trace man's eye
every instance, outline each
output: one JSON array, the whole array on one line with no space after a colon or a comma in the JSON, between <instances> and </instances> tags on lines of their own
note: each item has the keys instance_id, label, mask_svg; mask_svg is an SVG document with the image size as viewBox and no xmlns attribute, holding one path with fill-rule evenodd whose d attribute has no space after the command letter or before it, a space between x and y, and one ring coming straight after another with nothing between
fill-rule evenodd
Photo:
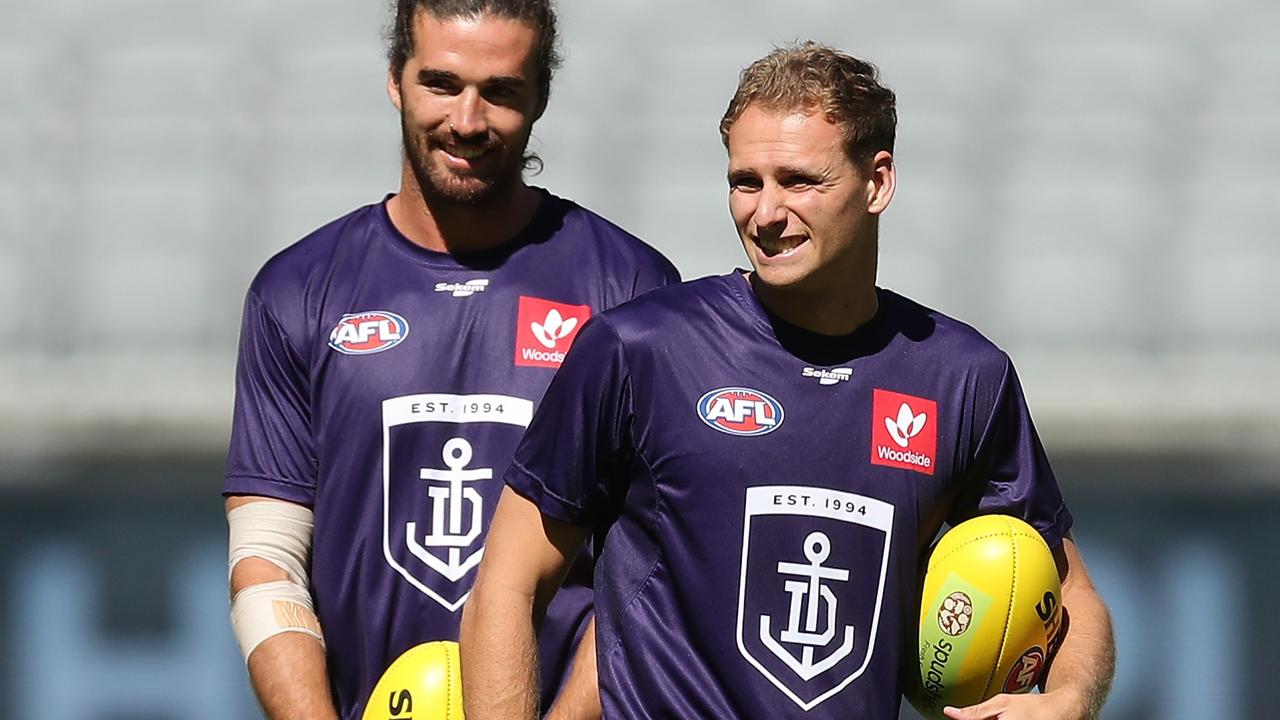
<instances>
[{"instance_id":1,"label":"man's eye","mask_svg":"<svg viewBox=\"0 0 1280 720\"><path fill-rule=\"evenodd\" d=\"M791 176L784 179L782 183L784 187L795 188L802 188L815 185L818 182L813 178L805 176Z\"/></svg>"},{"instance_id":2,"label":"man's eye","mask_svg":"<svg viewBox=\"0 0 1280 720\"><path fill-rule=\"evenodd\" d=\"M730 190L747 191L752 191L759 190L761 186L759 179L749 178L733 178L729 180Z\"/></svg>"},{"instance_id":3,"label":"man's eye","mask_svg":"<svg viewBox=\"0 0 1280 720\"><path fill-rule=\"evenodd\" d=\"M496 86L485 89L484 96L487 101L497 104L511 104L517 97L517 90L506 86Z\"/></svg>"}]
</instances>

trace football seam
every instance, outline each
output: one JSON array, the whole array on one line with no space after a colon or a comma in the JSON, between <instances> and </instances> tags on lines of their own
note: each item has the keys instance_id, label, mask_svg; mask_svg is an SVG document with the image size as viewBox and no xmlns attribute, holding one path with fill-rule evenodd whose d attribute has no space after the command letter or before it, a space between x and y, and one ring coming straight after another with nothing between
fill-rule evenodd
<instances>
[{"instance_id":1,"label":"football seam","mask_svg":"<svg viewBox=\"0 0 1280 720\"><path fill-rule=\"evenodd\" d=\"M1006 605L1005 619L998 652L983 696L990 697L993 684L998 676L1006 651L1011 622L1015 613L1014 600L1017 594L1018 577L1018 543L1015 541L1010 543L1011 548L1012 566L1009 595ZM1011 540L1015 540L1020 533L1011 528L1009 534Z\"/></svg>"},{"instance_id":2,"label":"football seam","mask_svg":"<svg viewBox=\"0 0 1280 720\"><path fill-rule=\"evenodd\" d=\"M454 674L453 660L454 658L451 648L446 647L445 658L446 671L445 675L446 689L446 697L445 710L446 720L452 720L452 704L451 700L454 696L454 688L452 687ZM458 671L460 675L460 667Z\"/></svg>"}]
</instances>

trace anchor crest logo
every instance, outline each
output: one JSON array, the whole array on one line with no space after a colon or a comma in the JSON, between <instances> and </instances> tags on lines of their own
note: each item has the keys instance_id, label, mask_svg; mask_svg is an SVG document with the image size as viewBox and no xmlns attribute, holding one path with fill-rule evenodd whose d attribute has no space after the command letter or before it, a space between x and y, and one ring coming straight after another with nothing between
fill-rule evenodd
<instances>
[{"instance_id":1,"label":"anchor crest logo","mask_svg":"<svg viewBox=\"0 0 1280 720\"><path fill-rule=\"evenodd\" d=\"M875 650L894 515L894 506L877 499L821 487L772 485L747 488L745 505L741 575L739 587L738 648L743 657L797 705L807 711L841 691L866 671Z\"/></svg>"},{"instance_id":2,"label":"anchor crest logo","mask_svg":"<svg viewBox=\"0 0 1280 720\"><path fill-rule=\"evenodd\" d=\"M421 394L383 400L383 554L387 563L412 585L451 612L458 612L467 598L483 553L486 530L503 483L494 477L504 466L532 415L532 401L505 395Z\"/></svg>"},{"instance_id":3,"label":"anchor crest logo","mask_svg":"<svg viewBox=\"0 0 1280 720\"><path fill-rule=\"evenodd\" d=\"M774 639L770 631L772 619L768 614L760 617L760 640L804 680L809 680L833 666L852 651L854 643L854 628L850 625L844 625L840 645L823 658L814 658L817 649L830 647L837 634L836 624L838 600L827 583L831 581L847 582L851 573L846 569L823 567L830 554L830 541L824 533L814 531L805 539L804 550L808 563L777 562L778 574L799 577L785 582L784 587L790 598L788 624L780 634L780 642ZM801 648L801 657L797 658L782 643Z\"/></svg>"},{"instance_id":4,"label":"anchor crest logo","mask_svg":"<svg viewBox=\"0 0 1280 720\"><path fill-rule=\"evenodd\" d=\"M448 470L421 468L420 475L421 480L441 482L427 489L431 510L430 529L419 538L417 521L406 522L406 544L412 554L445 577L456 582L480 562L483 552L482 548L463 559L461 551L475 543L482 530L482 497L474 487L466 487L463 483L493 479L492 468L466 468L473 456L472 446L464 439L456 436L445 443L441 457ZM430 552L427 548L446 548L448 558L442 561Z\"/></svg>"}]
</instances>

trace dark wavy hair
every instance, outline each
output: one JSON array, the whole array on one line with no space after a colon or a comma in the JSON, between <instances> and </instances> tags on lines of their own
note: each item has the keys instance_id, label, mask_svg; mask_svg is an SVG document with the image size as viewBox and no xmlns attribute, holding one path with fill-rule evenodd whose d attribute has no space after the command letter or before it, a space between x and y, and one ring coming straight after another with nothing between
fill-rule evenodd
<instances>
[{"instance_id":1,"label":"dark wavy hair","mask_svg":"<svg viewBox=\"0 0 1280 720\"><path fill-rule=\"evenodd\" d=\"M488 15L526 22L537 31L538 39L536 50L538 70L538 86L540 106L545 107L549 97L553 73L561 66L561 57L558 48L555 10L551 0L396 0L394 18L386 33L387 53L390 68L396 78L400 77L409 58L414 52L413 26L418 12L425 11L438 19L477 18Z\"/></svg>"},{"instance_id":2,"label":"dark wavy hair","mask_svg":"<svg viewBox=\"0 0 1280 720\"><path fill-rule=\"evenodd\" d=\"M811 41L778 48L742 71L738 87L720 124L721 137L727 148L730 129L739 116L752 104L774 111L822 112L827 119L842 128L847 154L856 162L867 161L879 150L893 152L897 122L895 93L880 83L878 71L873 64Z\"/></svg>"}]
</instances>

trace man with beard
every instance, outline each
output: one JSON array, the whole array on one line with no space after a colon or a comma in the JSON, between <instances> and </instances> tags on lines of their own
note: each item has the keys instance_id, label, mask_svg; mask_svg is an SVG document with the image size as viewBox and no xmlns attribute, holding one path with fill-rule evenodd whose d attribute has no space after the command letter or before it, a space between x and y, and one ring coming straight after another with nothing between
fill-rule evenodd
<instances>
[{"instance_id":1,"label":"man with beard","mask_svg":"<svg viewBox=\"0 0 1280 720\"><path fill-rule=\"evenodd\" d=\"M388 93L401 115L404 151L400 192L329 223L271 259L252 282L244 308L231 445L224 488L231 542L232 622L259 697L269 718L358 719L381 672L402 652L425 641L457 639L460 608L468 595L510 455L567 348L588 317L678 278L674 268L654 250L593 213L522 181L530 129L546 107L556 55L555 17L549 2L536 0L399 0L390 39ZM591 615L590 562L585 558L548 613L539 652L546 679L541 704L561 717L598 713L589 643L582 643L586 662L572 662Z\"/></svg>"}]
</instances>

